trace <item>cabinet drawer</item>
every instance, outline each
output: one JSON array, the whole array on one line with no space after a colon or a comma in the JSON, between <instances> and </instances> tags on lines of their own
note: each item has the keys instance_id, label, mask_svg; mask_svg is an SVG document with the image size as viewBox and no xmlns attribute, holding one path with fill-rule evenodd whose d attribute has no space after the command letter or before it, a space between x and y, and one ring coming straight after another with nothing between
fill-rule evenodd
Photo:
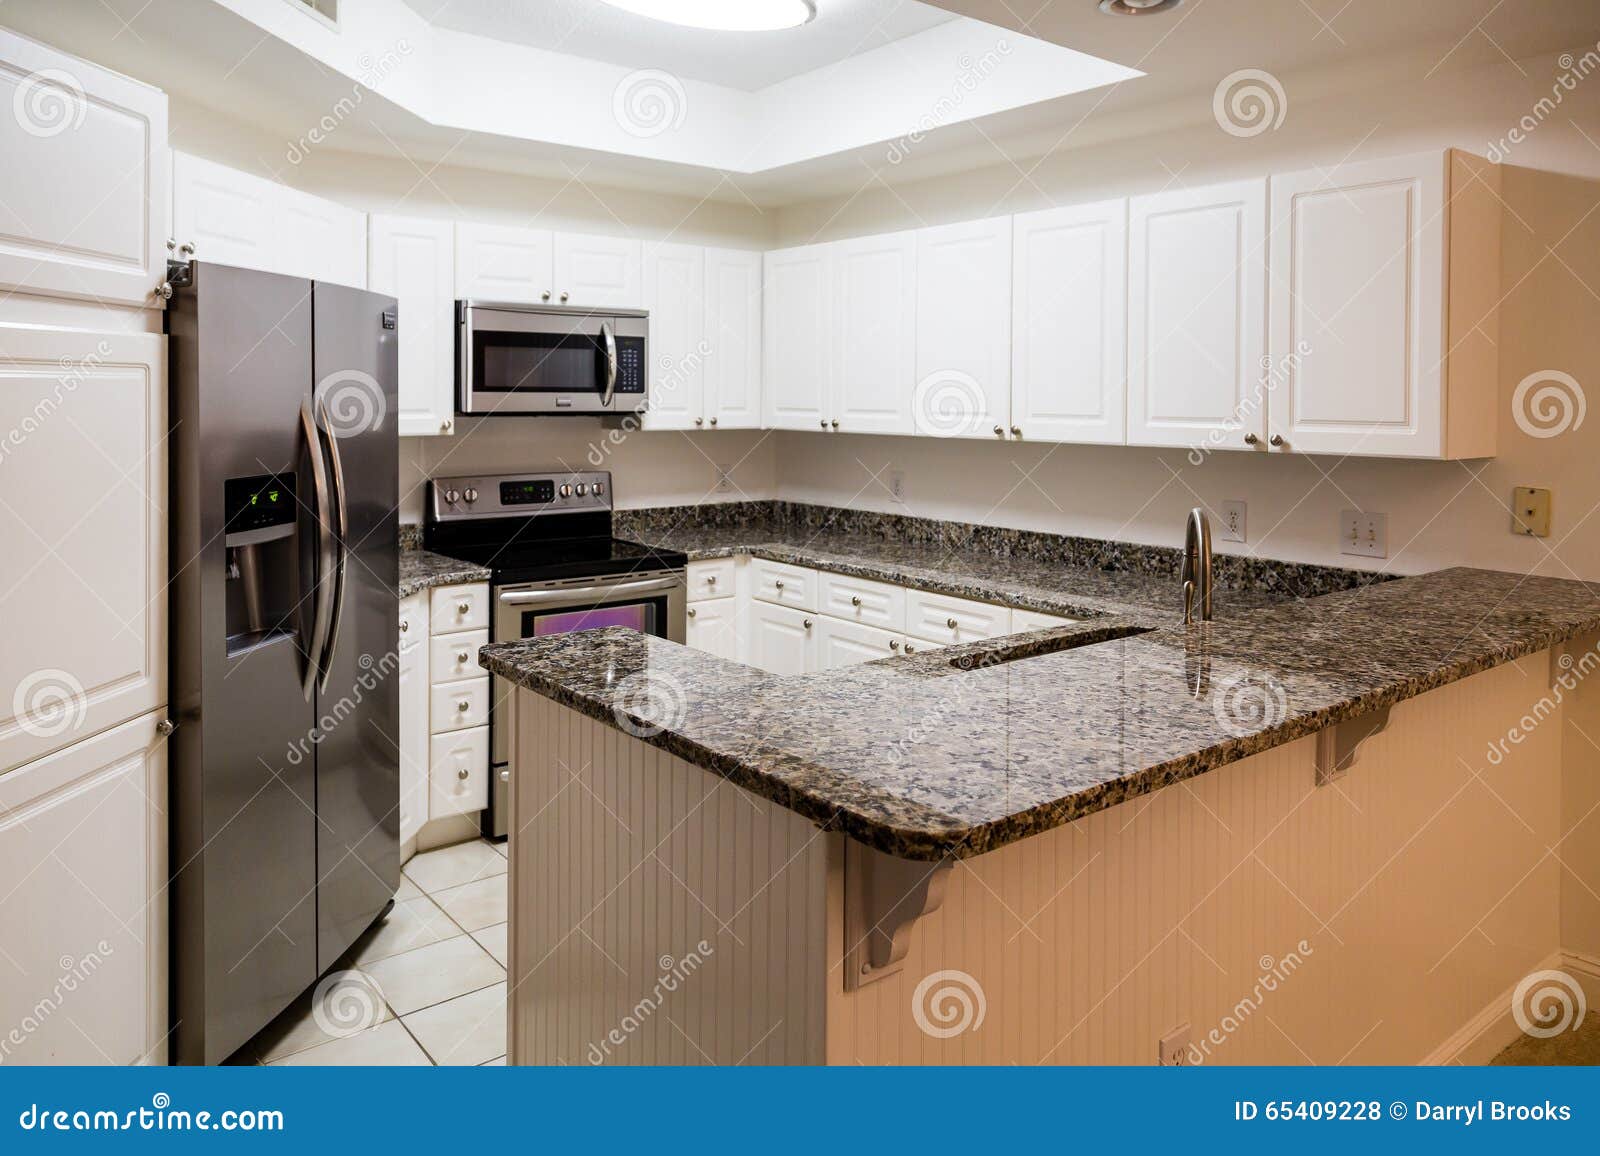
<instances>
[{"instance_id":1,"label":"cabinet drawer","mask_svg":"<svg viewBox=\"0 0 1600 1156\"><path fill-rule=\"evenodd\" d=\"M835 618L896 632L904 629L906 618L906 591L903 587L866 579L820 571L818 580L819 592L819 612Z\"/></svg>"},{"instance_id":2,"label":"cabinet drawer","mask_svg":"<svg viewBox=\"0 0 1600 1156\"><path fill-rule=\"evenodd\" d=\"M687 598L690 602L735 595L736 571L735 560L730 558L690 562L687 568Z\"/></svg>"},{"instance_id":3,"label":"cabinet drawer","mask_svg":"<svg viewBox=\"0 0 1600 1156\"><path fill-rule=\"evenodd\" d=\"M1012 618L1011 633L1020 633L1043 630L1076 622L1077 619L1030 610L1014 608L1011 612Z\"/></svg>"},{"instance_id":4,"label":"cabinet drawer","mask_svg":"<svg viewBox=\"0 0 1600 1156\"><path fill-rule=\"evenodd\" d=\"M478 649L488 643L488 631L484 629L434 636L430 643L430 683L436 684L479 677L484 673L477 660Z\"/></svg>"},{"instance_id":5,"label":"cabinet drawer","mask_svg":"<svg viewBox=\"0 0 1600 1156\"><path fill-rule=\"evenodd\" d=\"M490 698L489 679L485 676L432 686L430 694L430 731L435 734L484 725L487 721Z\"/></svg>"},{"instance_id":6,"label":"cabinet drawer","mask_svg":"<svg viewBox=\"0 0 1600 1156\"><path fill-rule=\"evenodd\" d=\"M1009 608L920 590L912 590L907 592L906 634L921 640L943 644L959 643L1004 635L1010 631L1011 615Z\"/></svg>"},{"instance_id":7,"label":"cabinet drawer","mask_svg":"<svg viewBox=\"0 0 1600 1156\"><path fill-rule=\"evenodd\" d=\"M420 642L428 635L428 608L425 594L418 593L401 600L399 610L398 640L401 646L409 646Z\"/></svg>"},{"instance_id":8,"label":"cabinet drawer","mask_svg":"<svg viewBox=\"0 0 1600 1156\"><path fill-rule=\"evenodd\" d=\"M431 739L429 776L430 788L429 814L432 819L482 810L487 806L489 767L488 727L478 727L445 735L436 735Z\"/></svg>"},{"instance_id":9,"label":"cabinet drawer","mask_svg":"<svg viewBox=\"0 0 1600 1156\"><path fill-rule=\"evenodd\" d=\"M430 597L430 618L431 632L436 635L489 627L489 590L487 582L435 588Z\"/></svg>"},{"instance_id":10,"label":"cabinet drawer","mask_svg":"<svg viewBox=\"0 0 1600 1156\"><path fill-rule=\"evenodd\" d=\"M900 634L819 614L815 621L816 669L825 670L898 656L903 650L904 640Z\"/></svg>"},{"instance_id":11,"label":"cabinet drawer","mask_svg":"<svg viewBox=\"0 0 1600 1156\"><path fill-rule=\"evenodd\" d=\"M811 612L817 610L817 591L818 571L763 559L752 559L752 565L754 598Z\"/></svg>"}]
</instances>

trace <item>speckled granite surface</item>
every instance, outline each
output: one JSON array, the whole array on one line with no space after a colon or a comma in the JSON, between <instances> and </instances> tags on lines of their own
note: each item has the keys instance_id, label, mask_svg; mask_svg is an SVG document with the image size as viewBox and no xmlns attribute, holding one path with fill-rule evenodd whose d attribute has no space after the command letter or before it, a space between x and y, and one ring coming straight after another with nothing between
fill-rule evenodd
<instances>
[{"instance_id":1,"label":"speckled granite surface","mask_svg":"<svg viewBox=\"0 0 1600 1156\"><path fill-rule=\"evenodd\" d=\"M459 583L488 581L491 572L486 568L418 548L402 548L399 557L398 597L403 598L428 588Z\"/></svg>"},{"instance_id":2,"label":"speckled granite surface","mask_svg":"<svg viewBox=\"0 0 1600 1156\"><path fill-rule=\"evenodd\" d=\"M971 856L1552 645L1600 629L1600 585L1468 569L1453 569L1233 614L1189 629L1158 612L1106 617L1052 630L800 676L777 677L619 628L486 647L481 660L493 672L641 737L812 820L893 854L919 859Z\"/></svg>"}]
</instances>

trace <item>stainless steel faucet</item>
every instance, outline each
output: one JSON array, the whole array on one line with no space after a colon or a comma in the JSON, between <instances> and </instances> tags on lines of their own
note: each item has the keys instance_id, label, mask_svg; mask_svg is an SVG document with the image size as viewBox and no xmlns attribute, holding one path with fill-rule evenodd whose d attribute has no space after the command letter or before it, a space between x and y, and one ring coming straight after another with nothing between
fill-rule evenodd
<instances>
[{"instance_id":1,"label":"stainless steel faucet","mask_svg":"<svg viewBox=\"0 0 1600 1156\"><path fill-rule=\"evenodd\" d=\"M1184 553L1181 570L1184 610L1184 622L1187 626L1194 621L1194 605L1197 598L1200 604L1201 619L1208 621L1213 618L1211 537L1208 518L1202 508L1196 507L1191 510L1186 523Z\"/></svg>"}]
</instances>

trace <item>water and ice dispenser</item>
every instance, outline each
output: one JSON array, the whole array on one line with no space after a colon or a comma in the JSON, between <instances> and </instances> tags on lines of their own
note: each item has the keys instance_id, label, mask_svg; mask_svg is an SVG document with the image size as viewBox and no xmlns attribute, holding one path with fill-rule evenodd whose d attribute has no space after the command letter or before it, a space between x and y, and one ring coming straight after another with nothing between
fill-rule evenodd
<instances>
[{"instance_id":1,"label":"water and ice dispenser","mask_svg":"<svg viewBox=\"0 0 1600 1156\"><path fill-rule=\"evenodd\" d=\"M298 588L295 482L293 474L267 475L226 479L226 635L230 655L295 633L297 592Z\"/></svg>"}]
</instances>

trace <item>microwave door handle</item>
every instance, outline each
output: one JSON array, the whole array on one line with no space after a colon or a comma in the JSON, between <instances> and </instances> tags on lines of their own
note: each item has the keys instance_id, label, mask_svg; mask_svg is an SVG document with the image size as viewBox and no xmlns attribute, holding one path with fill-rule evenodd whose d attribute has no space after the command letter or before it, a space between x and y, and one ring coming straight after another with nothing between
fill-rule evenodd
<instances>
[{"instance_id":1,"label":"microwave door handle","mask_svg":"<svg viewBox=\"0 0 1600 1156\"><path fill-rule=\"evenodd\" d=\"M314 512L317 522L317 548L314 558L314 606L312 636L305 648L306 667L303 679L303 694L309 702L316 685L325 648L331 613L328 595L329 578L333 560L333 548L328 505L328 486L319 434L309 398L304 398L301 407L301 423L311 468L316 503Z\"/></svg>"},{"instance_id":2,"label":"microwave door handle","mask_svg":"<svg viewBox=\"0 0 1600 1156\"><path fill-rule=\"evenodd\" d=\"M337 434L332 425L324 403L319 401L317 407L318 423L325 436L333 486L332 511L336 518L333 536L336 548L336 559L332 572L334 591L330 599L331 611L328 634L322 658L318 689L325 692L331 674L332 658L335 653L346 596L347 566L349 557L347 494Z\"/></svg>"},{"instance_id":3,"label":"microwave door handle","mask_svg":"<svg viewBox=\"0 0 1600 1156\"><path fill-rule=\"evenodd\" d=\"M613 403L614 394L618 371L617 347L611 325L603 322L599 331L604 344L606 360L606 373L602 404L609 408Z\"/></svg>"},{"instance_id":4,"label":"microwave door handle","mask_svg":"<svg viewBox=\"0 0 1600 1156\"><path fill-rule=\"evenodd\" d=\"M499 596L499 603L510 606L562 603L592 599L612 600L613 596L665 591L682 586L682 579L673 577L576 588L502 592Z\"/></svg>"}]
</instances>

